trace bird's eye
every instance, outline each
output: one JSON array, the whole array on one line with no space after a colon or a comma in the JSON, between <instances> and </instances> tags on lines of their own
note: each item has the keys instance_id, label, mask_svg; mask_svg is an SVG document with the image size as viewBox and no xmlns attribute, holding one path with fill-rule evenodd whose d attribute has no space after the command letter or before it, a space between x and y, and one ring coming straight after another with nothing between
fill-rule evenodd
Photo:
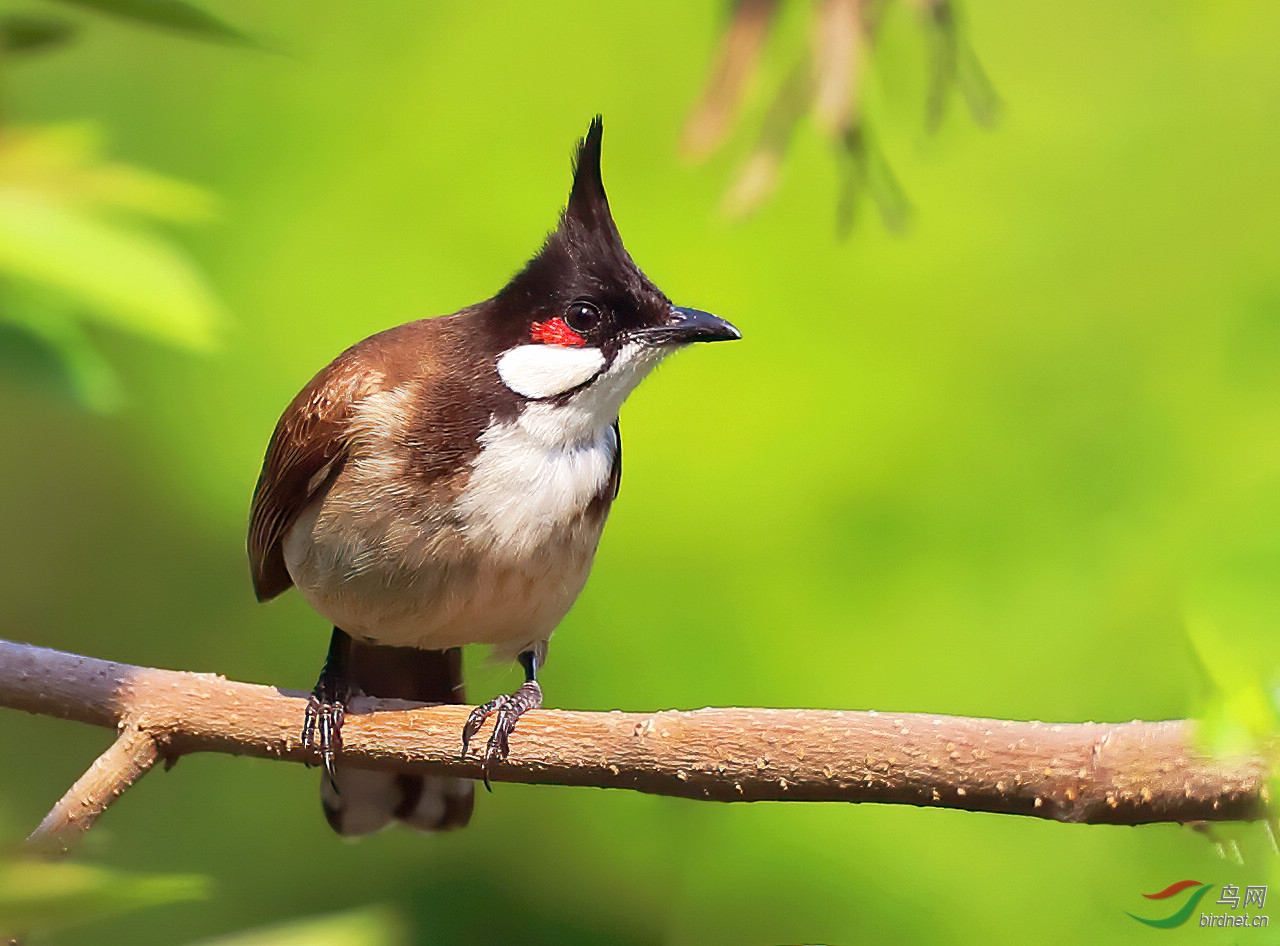
<instances>
[{"instance_id":1,"label":"bird's eye","mask_svg":"<svg viewBox=\"0 0 1280 946\"><path fill-rule=\"evenodd\" d=\"M571 304L566 310L565 319L569 326L578 333L586 333L595 327L600 318L599 309L591 303L578 301Z\"/></svg>"}]
</instances>

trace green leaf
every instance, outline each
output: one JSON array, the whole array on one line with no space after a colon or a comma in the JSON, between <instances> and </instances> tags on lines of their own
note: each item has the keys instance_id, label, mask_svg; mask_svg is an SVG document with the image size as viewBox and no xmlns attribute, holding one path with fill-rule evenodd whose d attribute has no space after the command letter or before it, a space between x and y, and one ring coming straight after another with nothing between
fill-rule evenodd
<instances>
[{"instance_id":1,"label":"green leaf","mask_svg":"<svg viewBox=\"0 0 1280 946\"><path fill-rule=\"evenodd\" d=\"M0 185L40 192L60 202L95 211L126 211L158 219L182 222L206 220L214 216L214 199L203 189L137 167L103 160L101 134L92 123L69 123L10 130L0 140Z\"/></svg>"},{"instance_id":2,"label":"green leaf","mask_svg":"<svg viewBox=\"0 0 1280 946\"><path fill-rule=\"evenodd\" d=\"M929 48L929 73L926 106L926 128L934 133L940 126L946 111L947 95L950 85L955 78L958 38L958 26L950 3L937 3L928 8L923 19L923 27Z\"/></svg>"},{"instance_id":3,"label":"green leaf","mask_svg":"<svg viewBox=\"0 0 1280 946\"><path fill-rule=\"evenodd\" d=\"M1188 637L1211 688L1209 702L1203 714L1206 740L1215 751L1235 751L1251 748L1258 743L1271 739L1280 727L1276 708L1269 698L1258 675L1256 663L1246 648L1234 645L1208 621L1197 619L1188 622Z\"/></svg>"},{"instance_id":4,"label":"green leaf","mask_svg":"<svg viewBox=\"0 0 1280 946\"><path fill-rule=\"evenodd\" d=\"M8 54L21 54L46 51L67 44L74 36L77 28L70 22L59 18L14 14L0 17L0 50Z\"/></svg>"},{"instance_id":5,"label":"green leaf","mask_svg":"<svg viewBox=\"0 0 1280 946\"><path fill-rule=\"evenodd\" d=\"M128 222L128 214L171 220L191 220L212 215L212 198L199 188L134 167L100 160L101 138L92 124L72 124L11 131L0 137L0 272L13 282L50 288L64 295L88 318L189 348L209 349L222 313L198 272L169 242ZM56 337L65 341L70 338L64 328L55 328Z\"/></svg>"},{"instance_id":6,"label":"green leaf","mask_svg":"<svg viewBox=\"0 0 1280 946\"><path fill-rule=\"evenodd\" d=\"M71 394L68 373L58 352L41 337L24 326L0 321L0 378L15 379L23 388L36 388L44 392ZM0 318L7 314L0 310Z\"/></svg>"},{"instance_id":7,"label":"green leaf","mask_svg":"<svg viewBox=\"0 0 1280 946\"><path fill-rule=\"evenodd\" d=\"M219 308L194 267L165 242L156 237L120 224L109 222L60 203L39 192L6 186L0 181L0 271L21 279L53 287L86 304L86 315L98 321L193 349L209 349L214 343L214 326L221 320Z\"/></svg>"},{"instance_id":8,"label":"green leaf","mask_svg":"<svg viewBox=\"0 0 1280 946\"><path fill-rule=\"evenodd\" d=\"M926 107L926 122L929 132L937 131L945 114L947 93L952 83L958 88L968 107L972 118L979 126L989 127L997 121L1001 106L1000 98L986 74L951 3L943 2L932 5L925 18L924 28L930 49L929 83Z\"/></svg>"},{"instance_id":9,"label":"green leaf","mask_svg":"<svg viewBox=\"0 0 1280 946\"><path fill-rule=\"evenodd\" d=\"M256 42L246 34L200 9L179 0L58 0L63 3L85 8L144 25L179 32L192 38L243 46L258 46Z\"/></svg>"},{"instance_id":10,"label":"green leaf","mask_svg":"<svg viewBox=\"0 0 1280 946\"><path fill-rule=\"evenodd\" d=\"M398 946L407 942L403 926L395 916L383 908L370 908L316 918L310 918L204 941L192 946Z\"/></svg>"},{"instance_id":11,"label":"green leaf","mask_svg":"<svg viewBox=\"0 0 1280 946\"><path fill-rule=\"evenodd\" d=\"M211 887L207 878L193 875L154 875L132 874L79 863L24 859L0 863L0 931L43 930L96 920L110 915L163 904L207 898Z\"/></svg>"},{"instance_id":12,"label":"green leaf","mask_svg":"<svg viewBox=\"0 0 1280 946\"><path fill-rule=\"evenodd\" d=\"M911 213L911 204L896 178L885 156L865 126L861 123L851 127L842 136L837 154L841 173L841 193L837 208L837 234L842 240L848 236L855 222L864 190L872 198L887 229L893 232L902 232L908 225Z\"/></svg>"},{"instance_id":13,"label":"green leaf","mask_svg":"<svg viewBox=\"0 0 1280 946\"><path fill-rule=\"evenodd\" d=\"M865 178L866 186L880 213L883 224L889 232L900 233L905 231L910 221L912 210L911 202L896 177L886 157L874 138L868 137L866 143L866 165Z\"/></svg>"},{"instance_id":14,"label":"green leaf","mask_svg":"<svg viewBox=\"0 0 1280 946\"><path fill-rule=\"evenodd\" d=\"M0 372L17 376L23 380L67 393L82 406L96 413L109 413L119 408L124 400L122 388L115 372L84 332L63 297L40 288L11 284L0 286Z\"/></svg>"},{"instance_id":15,"label":"green leaf","mask_svg":"<svg viewBox=\"0 0 1280 946\"><path fill-rule=\"evenodd\" d=\"M999 119L1002 105L1001 100L963 31L956 37L955 79L958 87L965 100L974 121L981 126L990 127Z\"/></svg>"}]
</instances>

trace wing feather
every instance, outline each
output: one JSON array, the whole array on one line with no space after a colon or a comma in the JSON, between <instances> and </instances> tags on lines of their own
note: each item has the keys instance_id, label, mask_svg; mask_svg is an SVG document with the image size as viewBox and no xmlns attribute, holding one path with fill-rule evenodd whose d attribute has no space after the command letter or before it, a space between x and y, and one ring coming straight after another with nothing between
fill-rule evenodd
<instances>
[{"instance_id":1,"label":"wing feather","mask_svg":"<svg viewBox=\"0 0 1280 946\"><path fill-rule=\"evenodd\" d=\"M279 420L269 444L251 506L248 540L248 550L255 592L260 601L270 600L293 585L283 557L283 539L297 517L340 469L350 444L352 413L362 400L387 387L387 375L356 346L321 371L294 399Z\"/></svg>"}]
</instances>

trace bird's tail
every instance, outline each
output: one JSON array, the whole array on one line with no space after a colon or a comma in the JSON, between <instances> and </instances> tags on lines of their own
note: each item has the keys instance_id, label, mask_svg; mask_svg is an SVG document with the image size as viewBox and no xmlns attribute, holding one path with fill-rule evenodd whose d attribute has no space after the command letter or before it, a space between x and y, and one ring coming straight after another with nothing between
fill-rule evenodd
<instances>
[{"instance_id":1,"label":"bird's tail","mask_svg":"<svg viewBox=\"0 0 1280 946\"><path fill-rule=\"evenodd\" d=\"M339 753L334 784L322 776L321 801L329 825L340 835L357 836L377 832L394 819L425 833L463 827L470 821L474 800L474 782L463 778L419 774L413 771L377 771L357 768L343 762ZM381 646L351 639L346 676L352 692L380 698L433 703L458 703L464 701L460 650L422 650Z\"/></svg>"}]
</instances>

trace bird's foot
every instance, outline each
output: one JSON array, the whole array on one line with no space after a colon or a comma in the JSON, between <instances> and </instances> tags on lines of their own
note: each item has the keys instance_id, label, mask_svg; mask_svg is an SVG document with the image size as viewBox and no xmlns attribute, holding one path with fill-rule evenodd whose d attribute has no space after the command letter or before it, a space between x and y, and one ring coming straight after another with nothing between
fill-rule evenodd
<instances>
[{"instance_id":1,"label":"bird's foot","mask_svg":"<svg viewBox=\"0 0 1280 946\"><path fill-rule=\"evenodd\" d=\"M341 731L345 716L345 694L339 694L322 679L309 698L305 714L301 737L303 748L317 748L326 775L336 791L335 768L336 756L342 745Z\"/></svg>"},{"instance_id":2,"label":"bird's foot","mask_svg":"<svg viewBox=\"0 0 1280 946\"><path fill-rule=\"evenodd\" d=\"M542 693L538 683L532 680L525 683L513 693L500 696L474 709L469 716L464 726L462 736L462 759L466 758L470 742L489 717L496 714L493 731L488 741L483 760L483 775L486 788L491 791L489 780L489 767L495 762L505 761L509 752L509 737L516 727L518 719L527 711L540 708L542 704Z\"/></svg>"}]
</instances>

